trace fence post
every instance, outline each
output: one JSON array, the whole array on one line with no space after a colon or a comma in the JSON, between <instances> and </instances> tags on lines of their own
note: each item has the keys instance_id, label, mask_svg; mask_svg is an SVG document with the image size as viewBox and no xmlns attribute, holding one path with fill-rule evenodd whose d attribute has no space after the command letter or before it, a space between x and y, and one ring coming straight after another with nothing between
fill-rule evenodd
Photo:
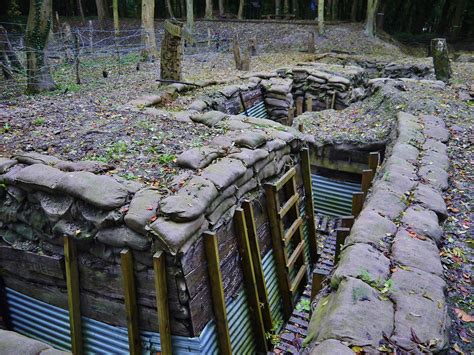
<instances>
[{"instance_id":1,"label":"fence post","mask_svg":"<svg viewBox=\"0 0 474 355\"><path fill-rule=\"evenodd\" d=\"M300 116L303 112L303 97L298 97L296 100L296 116Z\"/></svg>"},{"instance_id":2,"label":"fence post","mask_svg":"<svg viewBox=\"0 0 474 355\"><path fill-rule=\"evenodd\" d=\"M314 269L312 273L311 297L311 300L321 291L324 278L327 276L327 272L321 269Z\"/></svg>"},{"instance_id":3,"label":"fence post","mask_svg":"<svg viewBox=\"0 0 474 355\"><path fill-rule=\"evenodd\" d=\"M308 112L312 112L313 110L313 98L310 96L309 95L306 99L306 111Z\"/></svg>"},{"instance_id":4,"label":"fence post","mask_svg":"<svg viewBox=\"0 0 474 355\"><path fill-rule=\"evenodd\" d=\"M367 169L362 171L361 189L364 194L365 197L371 185L374 175L374 173L372 169Z\"/></svg>"},{"instance_id":5,"label":"fence post","mask_svg":"<svg viewBox=\"0 0 474 355\"><path fill-rule=\"evenodd\" d=\"M357 192L353 193L352 204L352 215L355 217L353 218L357 218L361 211L363 206L364 198L364 192L360 191L362 192Z\"/></svg>"},{"instance_id":6,"label":"fence post","mask_svg":"<svg viewBox=\"0 0 474 355\"><path fill-rule=\"evenodd\" d=\"M155 288L160 337L161 353L165 355L172 354L171 337L171 332L169 312L168 299L165 252L160 251L153 254L154 278Z\"/></svg>"},{"instance_id":7,"label":"fence post","mask_svg":"<svg viewBox=\"0 0 474 355\"><path fill-rule=\"evenodd\" d=\"M349 228L338 228L336 231L336 245L334 261L334 265L337 265L338 261L339 261L340 255L342 248L345 243L346 238L349 234L350 230Z\"/></svg>"},{"instance_id":8,"label":"fence post","mask_svg":"<svg viewBox=\"0 0 474 355\"><path fill-rule=\"evenodd\" d=\"M83 349L82 324L81 320L80 303L80 289L76 247L74 241L73 237L64 236L64 244L65 266L66 276L67 292L69 315L72 353L76 355L84 354Z\"/></svg>"}]
</instances>

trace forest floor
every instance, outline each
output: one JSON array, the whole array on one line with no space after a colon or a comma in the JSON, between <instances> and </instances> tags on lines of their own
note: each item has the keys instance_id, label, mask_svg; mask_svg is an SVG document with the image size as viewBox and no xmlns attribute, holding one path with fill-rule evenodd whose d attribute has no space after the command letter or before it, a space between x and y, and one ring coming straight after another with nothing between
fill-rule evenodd
<instances>
[{"instance_id":1,"label":"forest floor","mask_svg":"<svg viewBox=\"0 0 474 355\"><path fill-rule=\"evenodd\" d=\"M100 56L85 52L80 65L81 85L76 84L73 66L57 59L53 61L53 75L59 89L35 96L22 94L25 88L24 78L12 83L0 79L0 156L8 156L20 151L36 151L71 160L96 159L113 164L118 174L130 179L166 186L178 172L172 163L178 154L191 147L200 146L223 131L198 125L182 125L163 117L153 116L143 112L132 112L124 108L126 103L143 95L156 93L163 88L156 80L159 76L159 59L153 63L140 63L140 53L128 51L122 54L119 63L112 53ZM452 344L451 353L469 354L473 337L472 316L472 228L473 173L474 109L473 102L464 100L462 89L474 85L474 62L453 62L453 82L442 91L418 90L397 93L402 98L398 105L394 99L384 112L370 109L381 98L375 97L341 111L328 110L321 112L318 121L305 124L309 131L319 135L321 140L375 141L385 139L391 130L390 117L396 110L407 109L414 113L435 113L444 116L451 133L449 152L451 161L450 186L446 199L449 210L449 219L445 222L446 240L442 255L449 287L448 292L452 323L451 334ZM251 72L268 71L315 59L315 55L305 53L308 34L315 29L309 25L202 22L196 23L196 31L201 39L206 38L208 28L220 36L222 45L217 49L214 42L209 48L206 43L186 49L182 67L184 71L183 81L192 82L200 80L225 80L228 84L242 82L240 77L243 73L236 70L228 41L237 32L243 42L256 35L258 44L257 56L252 57ZM316 53L336 52L350 54L359 59L414 64L430 64L430 59L421 55L416 57L405 54L395 44L365 37L361 24L341 24L337 26L329 26L325 37L316 37ZM197 96L220 87L214 86L210 88L195 90L176 99L177 105L170 104L165 109L178 110L187 105ZM131 22L127 25L131 28L138 24ZM103 78L103 71L108 72L108 78Z\"/></svg>"}]
</instances>

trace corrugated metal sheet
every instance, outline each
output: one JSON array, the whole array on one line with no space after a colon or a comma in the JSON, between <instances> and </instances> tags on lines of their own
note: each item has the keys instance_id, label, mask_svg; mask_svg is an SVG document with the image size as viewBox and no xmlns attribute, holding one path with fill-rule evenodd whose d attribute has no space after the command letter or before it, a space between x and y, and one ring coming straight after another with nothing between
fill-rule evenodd
<instances>
[{"instance_id":1,"label":"corrugated metal sheet","mask_svg":"<svg viewBox=\"0 0 474 355\"><path fill-rule=\"evenodd\" d=\"M268 117L268 113L266 109L264 101L262 101L257 104L243 112L245 115L257 118L262 118L267 119Z\"/></svg>"},{"instance_id":2,"label":"corrugated metal sheet","mask_svg":"<svg viewBox=\"0 0 474 355\"><path fill-rule=\"evenodd\" d=\"M282 301L277 279L276 270L276 263L274 255L271 249L264 257L262 261L264 276L266 284L268 294L270 309L272 317L274 324L282 323L283 317ZM275 330L280 331L280 328Z\"/></svg>"},{"instance_id":3,"label":"corrugated metal sheet","mask_svg":"<svg viewBox=\"0 0 474 355\"><path fill-rule=\"evenodd\" d=\"M336 216L351 215L352 211L352 194L355 192L361 191L361 185L357 183L342 181L343 180L332 179L315 174L312 174L312 183L315 212L325 214L331 216Z\"/></svg>"}]
</instances>

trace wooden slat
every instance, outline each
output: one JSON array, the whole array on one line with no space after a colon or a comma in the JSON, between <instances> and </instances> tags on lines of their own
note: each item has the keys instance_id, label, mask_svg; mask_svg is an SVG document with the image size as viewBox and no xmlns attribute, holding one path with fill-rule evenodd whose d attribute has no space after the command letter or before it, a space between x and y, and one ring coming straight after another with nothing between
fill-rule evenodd
<instances>
[{"instance_id":1,"label":"wooden slat","mask_svg":"<svg viewBox=\"0 0 474 355\"><path fill-rule=\"evenodd\" d=\"M306 274L307 268L307 264L303 264L300 268L296 276L292 282L291 286L290 291L292 294L297 290L301 282Z\"/></svg>"},{"instance_id":2,"label":"wooden slat","mask_svg":"<svg viewBox=\"0 0 474 355\"><path fill-rule=\"evenodd\" d=\"M374 172L374 176L375 175L378 165L379 167L380 161L380 153L378 152L370 152L369 154L368 167Z\"/></svg>"},{"instance_id":3,"label":"wooden slat","mask_svg":"<svg viewBox=\"0 0 474 355\"><path fill-rule=\"evenodd\" d=\"M304 251L304 240L301 240L301 241L297 246L293 252L288 260L287 267L288 269L292 268L297 260L301 255Z\"/></svg>"},{"instance_id":4,"label":"wooden slat","mask_svg":"<svg viewBox=\"0 0 474 355\"><path fill-rule=\"evenodd\" d=\"M220 267L220 260L218 251L217 236L215 233L205 232L203 236L208 268L208 272L210 281L211 289L212 302L218 337L219 349L221 354L232 354L227 316L221 270Z\"/></svg>"},{"instance_id":5,"label":"wooden slat","mask_svg":"<svg viewBox=\"0 0 474 355\"><path fill-rule=\"evenodd\" d=\"M120 252L121 259L121 264L123 283L126 314L130 354L134 355L141 354L141 342L138 321L138 315L136 297L135 279L132 252L127 248Z\"/></svg>"},{"instance_id":6,"label":"wooden slat","mask_svg":"<svg viewBox=\"0 0 474 355\"><path fill-rule=\"evenodd\" d=\"M80 289L76 247L72 237L64 236L64 248L67 291L71 341L71 346L73 354L84 354L83 345L82 327L80 305Z\"/></svg>"},{"instance_id":7,"label":"wooden slat","mask_svg":"<svg viewBox=\"0 0 474 355\"><path fill-rule=\"evenodd\" d=\"M356 218L357 218L361 211L363 206L364 198L364 193L362 192L355 192L354 194L353 192L352 205L352 215Z\"/></svg>"},{"instance_id":8,"label":"wooden slat","mask_svg":"<svg viewBox=\"0 0 474 355\"><path fill-rule=\"evenodd\" d=\"M303 222L303 219L300 217L298 217L292 224L288 230L286 232L282 240L284 241L285 247L290 242L295 233L301 226Z\"/></svg>"},{"instance_id":9,"label":"wooden slat","mask_svg":"<svg viewBox=\"0 0 474 355\"><path fill-rule=\"evenodd\" d=\"M244 200L242 204L245 216L250 247L256 280L259 299L261 306L262 315L266 332L270 332L273 328L273 324L265 278L264 274L258 237L255 222L254 212L251 204L249 200Z\"/></svg>"},{"instance_id":10,"label":"wooden slat","mask_svg":"<svg viewBox=\"0 0 474 355\"><path fill-rule=\"evenodd\" d=\"M289 180L294 177L296 173L296 169L297 168L293 167L280 178L274 185L276 190L279 191Z\"/></svg>"},{"instance_id":11,"label":"wooden slat","mask_svg":"<svg viewBox=\"0 0 474 355\"><path fill-rule=\"evenodd\" d=\"M345 243L346 238L349 234L351 229L347 228L338 228L336 231L336 247L334 260L336 265L338 263L341 252L342 249Z\"/></svg>"},{"instance_id":12,"label":"wooden slat","mask_svg":"<svg viewBox=\"0 0 474 355\"><path fill-rule=\"evenodd\" d=\"M277 277L280 292L282 299L284 319L287 320L291 315L293 306L290 291L290 284L287 276L285 258L282 243L282 234L280 225L281 223L278 219L278 209L276 197L278 192L275 184L265 184L265 188L267 204L267 210L269 219L272 238L273 249L275 254ZM287 173L290 179L291 177L290 173L294 175L294 168Z\"/></svg>"},{"instance_id":13,"label":"wooden slat","mask_svg":"<svg viewBox=\"0 0 474 355\"><path fill-rule=\"evenodd\" d=\"M296 195L291 196L278 212L279 218L283 218L294 205L299 202L300 197L299 194L294 194Z\"/></svg>"},{"instance_id":14,"label":"wooden slat","mask_svg":"<svg viewBox=\"0 0 474 355\"><path fill-rule=\"evenodd\" d=\"M362 171L361 189L364 194L365 195L366 195L371 185L374 175L374 174L373 170L369 169L367 169Z\"/></svg>"},{"instance_id":15,"label":"wooden slat","mask_svg":"<svg viewBox=\"0 0 474 355\"><path fill-rule=\"evenodd\" d=\"M311 175L311 169L310 162L309 149L305 148L300 153L301 160L302 178L304 187L305 195L305 217L308 229L308 242L310 258L310 262L314 265L317 261L318 256L317 249L317 236L315 220L314 209Z\"/></svg>"},{"instance_id":16,"label":"wooden slat","mask_svg":"<svg viewBox=\"0 0 474 355\"><path fill-rule=\"evenodd\" d=\"M244 275L243 279L246 291L255 337L257 351L264 353L268 352L268 345L266 340L265 331L258 293L257 289L256 280L248 236L244 210L238 207L235 212L234 219L239 250L242 262L243 273Z\"/></svg>"},{"instance_id":17,"label":"wooden slat","mask_svg":"<svg viewBox=\"0 0 474 355\"><path fill-rule=\"evenodd\" d=\"M170 319L169 312L166 267L166 256L164 252L160 251L153 254L154 278L158 318L160 335L161 353L165 355L172 354L171 335Z\"/></svg>"}]
</instances>

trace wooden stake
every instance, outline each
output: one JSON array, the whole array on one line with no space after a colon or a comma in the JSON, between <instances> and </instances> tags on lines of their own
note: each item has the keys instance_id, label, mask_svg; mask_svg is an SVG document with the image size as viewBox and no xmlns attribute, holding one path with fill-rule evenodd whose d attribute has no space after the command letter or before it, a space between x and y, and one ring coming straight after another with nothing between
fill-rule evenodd
<instances>
[{"instance_id":1,"label":"wooden stake","mask_svg":"<svg viewBox=\"0 0 474 355\"><path fill-rule=\"evenodd\" d=\"M300 116L303 112L303 97L298 97L296 100L296 116Z\"/></svg>"},{"instance_id":2,"label":"wooden stake","mask_svg":"<svg viewBox=\"0 0 474 355\"><path fill-rule=\"evenodd\" d=\"M232 354L227 316L221 270L220 267L220 260L218 250L217 237L215 233L205 232L203 236L208 268L211 290L212 302L218 337L219 349L221 354Z\"/></svg>"},{"instance_id":3,"label":"wooden stake","mask_svg":"<svg viewBox=\"0 0 474 355\"><path fill-rule=\"evenodd\" d=\"M306 99L306 111L308 112L312 112L313 110L313 98L310 96L309 95Z\"/></svg>"},{"instance_id":4,"label":"wooden stake","mask_svg":"<svg viewBox=\"0 0 474 355\"><path fill-rule=\"evenodd\" d=\"M363 206L364 198L364 193L362 192L355 192L354 194L353 192L352 205L352 215L355 217L353 218L357 218L361 211Z\"/></svg>"},{"instance_id":5,"label":"wooden stake","mask_svg":"<svg viewBox=\"0 0 474 355\"><path fill-rule=\"evenodd\" d=\"M292 126L294 117L295 108L291 107L290 107L288 111L287 125L290 126Z\"/></svg>"},{"instance_id":6,"label":"wooden stake","mask_svg":"<svg viewBox=\"0 0 474 355\"><path fill-rule=\"evenodd\" d=\"M159 327L160 334L161 354L167 355L172 354L171 335L170 321L168 299L166 269L166 261L164 252L160 251L153 255L154 274L154 278L156 297Z\"/></svg>"},{"instance_id":7,"label":"wooden stake","mask_svg":"<svg viewBox=\"0 0 474 355\"><path fill-rule=\"evenodd\" d=\"M323 281L327 274L328 273L323 270L317 269L314 269L312 273L312 280L311 295L311 299L315 299L314 298L321 290Z\"/></svg>"},{"instance_id":8,"label":"wooden stake","mask_svg":"<svg viewBox=\"0 0 474 355\"><path fill-rule=\"evenodd\" d=\"M312 187L311 173L309 149L307 148L302 149L300 154L301 160L301 171L305 194L305 216L309 234L308 236L310 255L310 262L314 264L317 262L317 235L315 223L314 206Z\"/></svg>"},{"instance_id":9,"label":"wooden stake","mask_svg":"<svg viewBox=\"0 0 474 355\"><path fill-rule=\"evenodd\" d=\"M331 104L331 109L335 109L336 96L336 92L333 92Z\"/></svg>"},{"instance_id":10,"label":"wooden stake","mask_svg":"<svg viewBox=\"0 0 474 355\"><path fill-rule=\"evenodd\" d=\"M256 227L254 214L251 202L248 200L244 200L242 204L244 212L252 258L257 286L257 288L265 330L269 333L273 327L273 322L271 314L266 283L264 275L260 249Z\"/></svg>"},{"instance_id":11,"label":"wooden stake","mask_svg":"<svg viewBox=\"0 0 474 355\"><path fill-rule=\"evenodd\" d=\"M254 269L252 257L244 212L240 207L235 212L234 219L237 237L237 241L239 246L239 251L242 261L242 265L244 277L243 278L245 287L251 316L253 320L252 325L253 325L257 349L258 352L264 353L268 353L268 345L266 341L265 330L260 304L259 297L256 284L257 284Z\"/></svg>"},{"instance_id":12,"label":"wooden stake","mask_svg":"<svg viewBox=\"0 0 474 355\"><path fill-rule=\"evenodd\" d=\"M133 355L142 354L140 334L138 323L138 312L136 298L135 278L132 252L127 248L120 252L121 259L121 266L123 282L126 314L130 354Z\"/></svg>"},{"instance_id":13,"label":"wooden stake","mask_svg":"<svg viewBox=\"0 0 474 355\"><path fill-rule=\"evenodd\" d=\"M370 152L369 155L368 165L369 169L373 170L374 174L375 175L378 165L379 167L380 161L380 153L378 152Z\"/></svg>"},{"instance_id":14,"label":"wooden stake","mask_svg":"<svg viewBox=\"0 0 474 355\"><path fill-rule=\"evenodd\" d=\"M336 243L335 258L334 260L336 265L338 263L340 256L341 251L343 246L344 246L346 238L349 234L351 229L347 228L338 228L336 231Z\"/></svg>"},{"instance_id":15,"label":"wooden stake","mask_svg":"<svg viewBox=\"0 0 474 355\"><path fill-rule=\"evenodd\" d=\"M78 271L76 246L72 237L64 236L64 244L65 266L66 276L67 292L69 315L71 341L72 353L80 355L84 353L83 348L82 327L80 305L80 298L79 275Z\"/></svg>"},{"instance_id":16,"label":"wooden stake","mask_svg":"<svg viewBox=\"0 0 474 355\"><path fill-rule=\"evenodd\" d=\"M366 196L369 189L371 185L374 175L374 173L372 169L367 169L362 171L362 175L361 186L362 192L364 192L364 196Z\"/></svg>"}]
</instances>

